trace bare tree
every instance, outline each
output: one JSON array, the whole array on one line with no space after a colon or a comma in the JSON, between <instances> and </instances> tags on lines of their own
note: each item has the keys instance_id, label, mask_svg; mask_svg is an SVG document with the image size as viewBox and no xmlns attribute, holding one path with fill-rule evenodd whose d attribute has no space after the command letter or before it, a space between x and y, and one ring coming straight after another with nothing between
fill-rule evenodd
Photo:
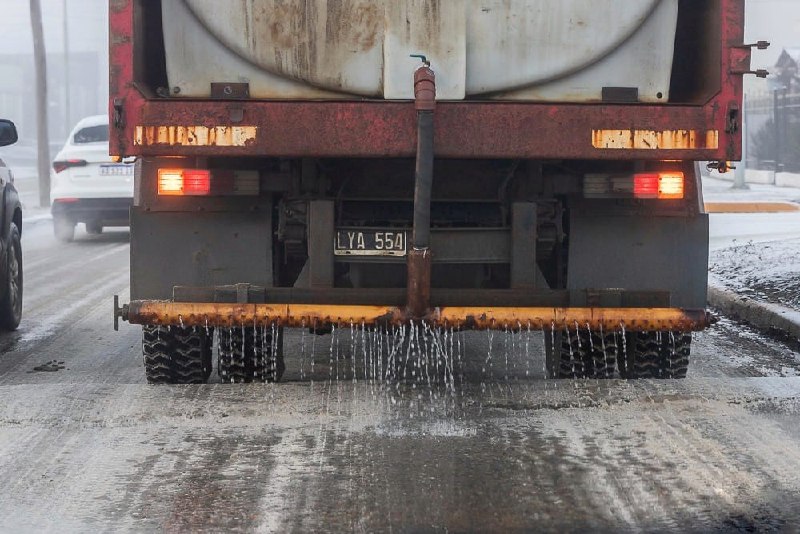
<instances>
[{"instance_id":1,"label":"bare tree","mask_svg":"<svg viewBox=\"0 0 800 534\"><path fill-rule=\"evenodd\" d=\"M39 203L42 208L50 205L50 166L49 143L47 108L46 52L42 22L40 0L30 0L30 10L34 50L36 85L37 131L37 162L39 191Z\"/></svg>"}]
</instances>

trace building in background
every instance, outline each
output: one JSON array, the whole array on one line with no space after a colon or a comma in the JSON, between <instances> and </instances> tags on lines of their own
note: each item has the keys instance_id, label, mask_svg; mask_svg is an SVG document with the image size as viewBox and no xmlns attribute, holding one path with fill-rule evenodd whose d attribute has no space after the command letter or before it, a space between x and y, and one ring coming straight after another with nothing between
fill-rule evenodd
<instances>
[{"instance_id":1,"label":"building in background","mask_svg":"<svg viewBox=\"0 0 800 534\"><path fill-rule=\"evenodd\" d=\"M762 40L771 42L770 48L766 50L754 50L752 65L754 69L766 69L774 74L776 64L784 49L798 45L800 38L800 0L746 0L745 42L750 43ZM753 76L745 76L745 89L747 94L758 97L767 95L771 89L771 81L757 78Z\"/></svg>"},{"instance_id":2,"label":"building in background","mask_svg":"<svg viewBox=\"0 0 800 534\"><path fill-rule=\"evenodd\" d=\"M798 76L798 63L800 63L800 47L792 47L781 50L776 63L770 69L770 74L765 83L767 91L751 95L745 106L747 138L749 149L747 166L758 171L800 173L800 76ZM765 175L774 182L775 175Z\"/></svg>"},{"instance_id":3,"label":"building in background","mask_svg":"<svg viewBox=\"0 0 800 534\"><path fill-rule=\"evenodd\" d=\"M800 92L800 73L798 73L798 64L800 64L800 47L784 48L774 67L770 80L773 89L780 90L784 89L791 93ZM800 35L797 39L800 40Z\"/></svg>"}]
</instances>

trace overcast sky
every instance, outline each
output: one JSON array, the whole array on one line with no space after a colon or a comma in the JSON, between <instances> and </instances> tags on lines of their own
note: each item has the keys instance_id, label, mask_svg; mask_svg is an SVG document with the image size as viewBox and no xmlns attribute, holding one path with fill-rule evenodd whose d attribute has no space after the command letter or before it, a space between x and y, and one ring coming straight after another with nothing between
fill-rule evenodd
<instances>
[{"instance_id":1,"label":"overcast sky","mask_svg":"<svg viewBox=\"0 0 800 534\"><path fill-rule=\"evenodd\" d=\"M72 51L81 52L94 51L99 52L107 48L107 12L108 0L44 0L40 0L43 14L43 23L45 34L45 44L48 52L59 53L63 51L63 7L66 3L68 16L69 46ZM32 53L32 38L31 33L29 0L0 0L0 31L3 41L0 53Z\"/></svg>"},{"instance_id":2,"label":"overcast sky","mask_svg":"<svg viewBox=\"0 0 800 534\"><path fill-rule=\"evenodd\" d=\"M800 0L747 0L746 23L746 38L748 42L760 40L766 40L772 42L771 48L766 51L755 51L753 65L759 68L767 68L773 65L784 47L800 47Z\"/></svg>"}]
</instances>

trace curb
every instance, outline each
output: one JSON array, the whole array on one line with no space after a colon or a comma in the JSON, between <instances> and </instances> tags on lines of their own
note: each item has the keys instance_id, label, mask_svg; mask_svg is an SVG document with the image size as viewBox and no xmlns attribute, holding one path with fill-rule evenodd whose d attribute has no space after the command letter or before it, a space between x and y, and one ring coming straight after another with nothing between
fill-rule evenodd
<instances>
[{"instance_id":1,"label":"curb","mask_svg":"<svg viewBox=\"0 0 800 534\"><path fill-rule=\"evenodd\" d=\"M725 314L748 323L762 330L778 330L790 336L800 340L800 311L781 305L757 301L739 295L732 291L716 286L708 285L708 304Z\"/></svg>"},{"instance_id":2,"label":"curb","mask_svg":"<svg viewBox=\"0 0 800 534\"><path fill-rule=\"evenodd\" d=\"M726 202L705 202L705 209L707 213L770 213L793 212L800 211L800 205L792 202L782 201L761 201L757 202L737 201L728 201Z\"/></svg>"}]
</instances>

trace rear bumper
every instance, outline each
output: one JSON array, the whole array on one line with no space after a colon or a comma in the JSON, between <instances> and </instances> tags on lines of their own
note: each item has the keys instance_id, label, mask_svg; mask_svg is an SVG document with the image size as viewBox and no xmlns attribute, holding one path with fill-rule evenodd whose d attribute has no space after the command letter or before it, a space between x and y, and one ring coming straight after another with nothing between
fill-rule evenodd
<instances>
[{"instance_id":1,"label":"rear bumper","mask_svg":"<svg viewBox=\"0 0 800 534\"><path fill-rule=\"evenodd\" d=\"M115 305L115 319L120 318L134 324L209 327L262 326L276 324L287 327L322 328L332 325L360 325L377 327L407 324L414 321L423 321L432 326L459 329L519 330L523 329L550 330L577 329L639 331L700 331L717 321L710 313L702 309L658 308L546 307L499 307L487 306L437 307L432 309L423 317L413 317L405 307L393 306L320 304L199 303L143 300L132 302L120 308Z\"/></svg>"},{"instance_id":2,"label":"rear bumper","mask_svg":"<svg viewBox=\"0 0 800 534\"><path fill-rule=\"evenodd\" d=\"M127 226L131 223L129 213L133 198L82 198L68 200L54 199L51 209L53 217L62 217L74 223L93 221L110 226Z\"/></svg>"}]
</instances>

